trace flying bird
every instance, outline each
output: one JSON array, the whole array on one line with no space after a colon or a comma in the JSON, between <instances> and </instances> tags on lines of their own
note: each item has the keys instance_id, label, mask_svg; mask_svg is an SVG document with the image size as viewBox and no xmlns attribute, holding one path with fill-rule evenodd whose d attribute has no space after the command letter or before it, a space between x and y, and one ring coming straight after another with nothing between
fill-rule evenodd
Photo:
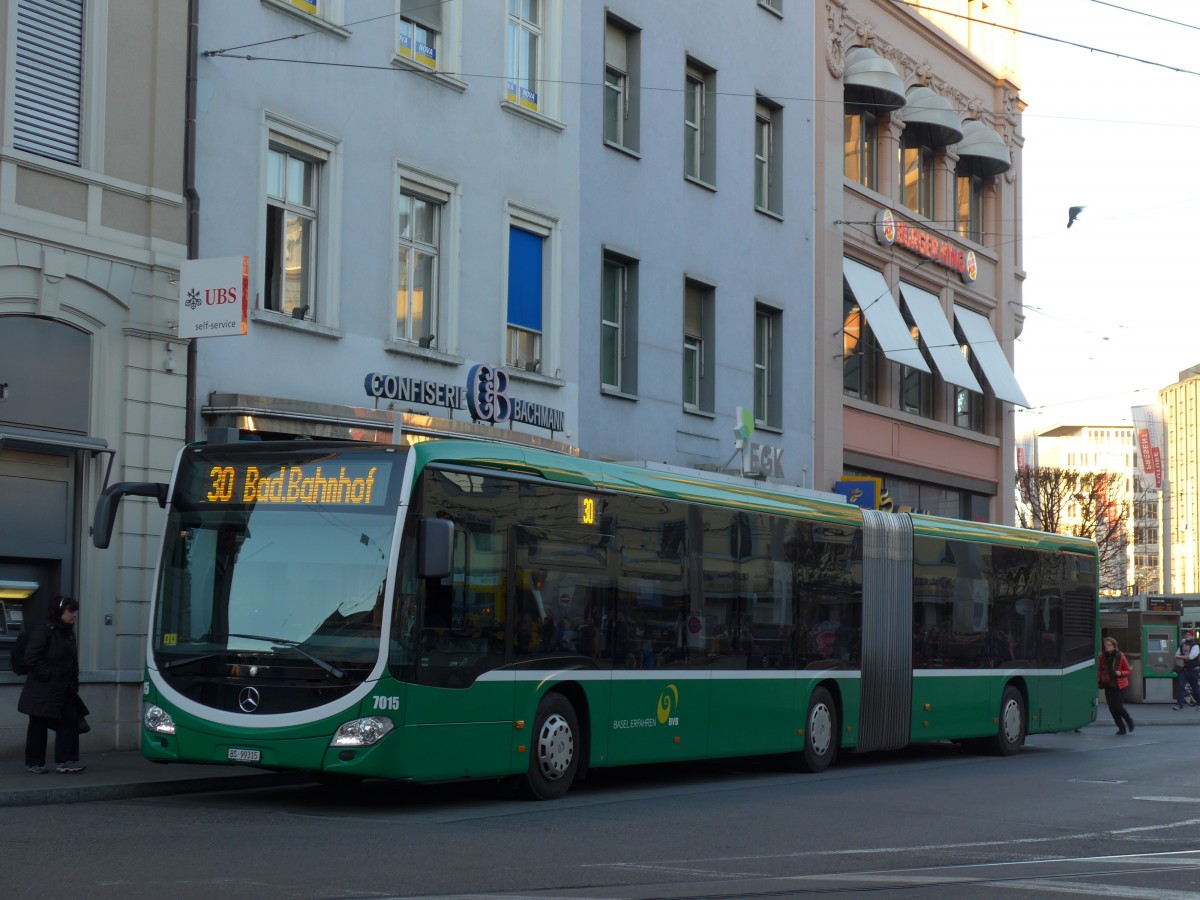
<instances>
[{"instance_id":1,"label":"flying bird","mask_svg":"<svg viewBox=\"0 0 1200 900\"><path fill-rule=\"evenodd\" d=\"M1069 217L1067 227L1070 228L1080 214L1086 207L1084 206L1073 206L1069 208Z\"/></svg>"}]
</instances>

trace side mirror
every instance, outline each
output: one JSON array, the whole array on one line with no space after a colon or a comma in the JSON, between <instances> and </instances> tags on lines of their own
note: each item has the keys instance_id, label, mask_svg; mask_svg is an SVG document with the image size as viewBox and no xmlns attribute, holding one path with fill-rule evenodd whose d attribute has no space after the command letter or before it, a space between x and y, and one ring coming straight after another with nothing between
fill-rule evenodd
<instances>
[{"instance_id":1,"label":"side mirror","mask_svg":"<svg viewBox=\"0 0 1200 900\"><path fill-rule=\"evenodd\" d=\"M94 514L92 530L92 542L97 549L107 549L110 543L116 515L121 499L127 495L155 497L161 507L165 507L169 487L164 483L127 483L113 484L105 489L98 500Z\"/></svg>"},{"instance_id":2,"label":"side mirror","mask_svg":"<svg viewBox=\"0 0 1200 900\"><path fill-rule=\"evenodd\" d=\"M428 517L423 517L419 523L418 538L418 578L444 578L450 575L453 570L454 525L452 520Z\"/></svg>"}]
</instances>

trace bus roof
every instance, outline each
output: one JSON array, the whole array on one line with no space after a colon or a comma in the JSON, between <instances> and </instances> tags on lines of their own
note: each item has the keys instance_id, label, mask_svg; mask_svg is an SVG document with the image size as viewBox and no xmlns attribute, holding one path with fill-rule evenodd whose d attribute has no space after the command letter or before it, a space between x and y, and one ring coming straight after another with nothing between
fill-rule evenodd
<instances>
[{"instance_id":1,"label":"bus roof","mask_svg":"<svg viewBox=\"0 0 1200 900\"><path fill-rule=\"evenodd\" d=\"M475 441L437 440L413 445L419 468L432 463L455 464L519 473L585 489L640 494L762 512L801 516L831 523L862 524L861 508L816 492L741 479L715 478L701 471L601 461L556 452L499 443L483 443ZM1097 545L1089 539L994 524L911 514L915 534L964 540L989 541L1045 550L1061 550L1095 555Z\"/></svg>"}]
</instances>

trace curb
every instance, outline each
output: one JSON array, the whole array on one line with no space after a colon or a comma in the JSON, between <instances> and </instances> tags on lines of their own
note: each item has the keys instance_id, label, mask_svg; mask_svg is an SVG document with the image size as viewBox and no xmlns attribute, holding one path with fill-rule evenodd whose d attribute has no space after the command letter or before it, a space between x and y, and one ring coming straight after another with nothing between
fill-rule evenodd
<instances>
[{"instance_id":1,"label":"curb","mask_svg":"<svg viewBox=\"0 0 1200 900\"><path fill-rule=\"evenodd\" d=\"M13 790L0 790L0 808L10 807L103 801L233 790L273 787L312 783L312 775L308 773L264 773L194 778L172 781L135 782L124 784L76 784L69 786L46 788L33 787ZM86 774L72 777L87 778Z\"/></svg>"}]
</instances>

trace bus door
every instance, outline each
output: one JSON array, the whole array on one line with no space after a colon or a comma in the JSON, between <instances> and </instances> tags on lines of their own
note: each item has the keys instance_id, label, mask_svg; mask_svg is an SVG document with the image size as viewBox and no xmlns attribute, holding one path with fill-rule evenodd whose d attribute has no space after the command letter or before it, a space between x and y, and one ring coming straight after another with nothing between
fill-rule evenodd
<instances>
[{"instance_id":1,"label":"bus door","mask_svg":"<svg viewBox=\"0 0 1200 900\"><path fill-rule=\"evenodd\" d=\"M444 579L427 579L420 587L420 612L416 652L419 657L417 681L409 693L407 724L412 726L410 740L415 753L411 765L420 769L419 778L443 778L505 774L510 770L513 727L514 674L506 667L506 578L507 532L478 529L462 520L455 527L453 572Z\"/></svg>"},{"instance_id":2,"label":"bus door","mask_svg":"<svg viewBox=\"0 0 1200 900\"><path fill-rule=\"evenodd\" d=\"M697 510L684 504L641 498L614 498L616 518L615 580L600 610L605 619L601 625L600 663L611 668L612 702L605 726L608 731L608 762L616 765L702 757L707 751L710 705L708 650L714 636L713 623L695 600L700 577L700 557L691 551L698 525Z\"/></svg>"}]
</instances>

